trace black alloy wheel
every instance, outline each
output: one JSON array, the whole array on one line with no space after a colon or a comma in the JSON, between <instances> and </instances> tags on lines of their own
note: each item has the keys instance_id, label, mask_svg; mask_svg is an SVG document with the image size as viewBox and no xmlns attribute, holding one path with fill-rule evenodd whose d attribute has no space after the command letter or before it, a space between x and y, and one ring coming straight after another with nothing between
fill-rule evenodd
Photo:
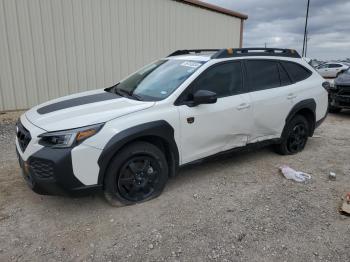
<instances>
[{"instance_id":1,"label":"black alloy wheel","mask_svg":"<svg viewBox=\"0 0 350 262\"><path fill-rule=\"evenodd\" d=\"M308 136L308 129L306 125L305 127L305 124L301 122L294 126L294 127L290 133L289 132L289 136L287 140L287 147L289 152L293 154L299 152L303 150L306 144Z\"/></svg>"},{"instance_id":2,"label":"black alloy wheel","mask_svg":"<svg viewBox=\"0 0 350 262\"><path fill-rule=\"evenodd\" d=\"M165 156L162 150L153 144L147 142L139 141L126 146L119 152L115 156L111 161L104 180L104 191L106 199L111 205L116 206L130 205L150 200L160 195L166 184L168 177L168 164Z\"/></svg>"},{"instance_id":3,"label":"black alloy wheel","mask_svg":"<svg viewBox=\"0 0 350 262\"><path fill-rule=\"evenodd\" d=\"M156 160L149 156L145 155L143 156L135 156L125 162L121 168L119 174L117 184L118 190L121 196L126 199L133 202L142 201L150 197L157 188L159 181L160 166Z\"/></svg>"},{"instance_id":4,"label":"black alloy wheel","mask_svg":"<svg viewBox=\"0 0 350 262\"><path fill-rule=\"evenodd\" d=\"M310 127L312 127L312 123L309 123L305 117L301 115L296 115L288 122L284 128L281 138L281 142L274 146L276 152L282 155L290 155L295 154L301 152L305 148L308 138L310 134Z\"/></svg>"}]
</instances>

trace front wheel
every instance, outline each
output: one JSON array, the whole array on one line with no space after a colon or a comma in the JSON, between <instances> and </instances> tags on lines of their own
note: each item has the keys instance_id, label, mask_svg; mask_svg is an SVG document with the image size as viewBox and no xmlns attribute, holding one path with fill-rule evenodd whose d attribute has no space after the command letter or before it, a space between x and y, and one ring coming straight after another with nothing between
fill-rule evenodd
<instances>
[{"instance_id":1,"label":"front wheel","mask_svg":"<svg viewBox=\"0 0 350 262\"><path fill-rule=\"evenodd\" d=\"M283 132L282 138L282 142L276 146L276 150L279 154L286 155L290 155L295 154L300 152L304 149L307 142L310 131L308 122L307 122L306 118L300 115L296 115L292 120L287 123Z\"/></svg>"},{"instance_id":2,"label":"front wheel","mask_svg":"<svg viewBox=\"0 0 350 262\"><path fill-rule=\"evenodd\" d=\"M146 201L156 197L160 195L164 188L168 178L168 168L166 159L163 152L157 147L152 144L145 142L135 142L121 150L112 160L107 172L104 183L105 196L108 202L114 206L118 206L129 205Z\"/></svg>"}]
</instances>

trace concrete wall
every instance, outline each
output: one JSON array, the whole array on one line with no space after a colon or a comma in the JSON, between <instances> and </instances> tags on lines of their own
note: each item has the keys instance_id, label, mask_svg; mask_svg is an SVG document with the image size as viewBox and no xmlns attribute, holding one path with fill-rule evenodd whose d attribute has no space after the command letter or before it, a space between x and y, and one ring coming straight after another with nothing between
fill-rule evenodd
<instances>
[{"instance_id":1,"label":"concrete wall","mask_svg":"<svg viewBox=\"0 0 350 262\"><path fill-rule=\"evenodd\" d=\"M110 86L145 64L162 57L177 49L239 47L241 19L171 0L0 0L0 111L30 108L32 106L50 99L72 93Z\"/></svg>"}]
</instances>

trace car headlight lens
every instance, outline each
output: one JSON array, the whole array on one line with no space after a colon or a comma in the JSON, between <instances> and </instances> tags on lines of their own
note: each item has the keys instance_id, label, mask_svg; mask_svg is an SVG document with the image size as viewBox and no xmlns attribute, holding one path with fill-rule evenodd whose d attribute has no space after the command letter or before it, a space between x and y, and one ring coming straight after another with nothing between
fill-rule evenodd
<instances>
[{"instance_id":1,"label":"car headlight lens","mask_svg":"<svg viewBox=\"0 0 350 262\"><path fill-rule=\"evenodd\" d=\"M66 148L74 146L78 144L84 140L96 134L100 131L104 124L98 124L96 125L88 126L80 128L62 131L44 133L39 136L40 137L39 144L44 146L56 148Z\"/></svg>"}]
</instances>

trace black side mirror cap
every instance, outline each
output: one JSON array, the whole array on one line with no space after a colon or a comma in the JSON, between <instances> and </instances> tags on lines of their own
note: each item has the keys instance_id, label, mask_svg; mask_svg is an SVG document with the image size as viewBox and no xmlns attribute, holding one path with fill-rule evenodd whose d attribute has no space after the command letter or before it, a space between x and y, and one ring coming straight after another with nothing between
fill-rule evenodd
<instances>
[{"instance_id":1,"label":"black side mirror cap","mask_svg":"<svg viewBox=\"0 0 350 262\"><path fill-rule=\"evenodd\" d=\"M211 91L205 90L197 90L193 96L193 100L192 103L189 104L189 106L196 106L202 104L213 104L217 102L217 94Z\"/></svg>"}]
</instances>

